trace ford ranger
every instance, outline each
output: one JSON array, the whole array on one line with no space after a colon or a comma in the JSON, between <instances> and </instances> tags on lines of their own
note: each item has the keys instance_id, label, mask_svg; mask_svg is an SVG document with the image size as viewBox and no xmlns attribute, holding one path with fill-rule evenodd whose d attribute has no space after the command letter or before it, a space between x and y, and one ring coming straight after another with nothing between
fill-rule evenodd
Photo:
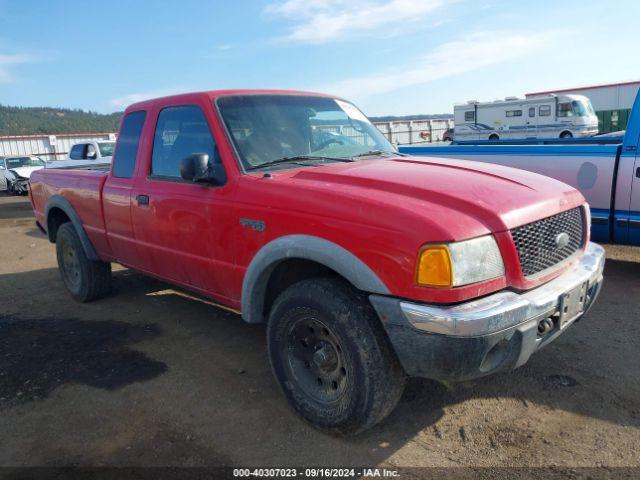
<instances>
[{"instance_id":1,"label":"ford ranger","mask_svg":"<svg viewBox=\"0 0 640 480\"><path fill-rule=\"evenodd\" d=\"M112 163L107 170L38 170L31 177L30 196L37 222L55 244L61 279L73 298L85 303L109 292L112 261L187 289L239 313L247 323L266 322L268 354L276 380L293 408L312 425L334 433L353 434L375 425L393 409L402 393L406 375L451 381L470 379L520 366L535 352L562 334L589 309L600 290L604 261L603 248L589 241L589 207L577 189L535 173L469 161L409 157L399 153L354 105L340 98L303 92L238 90L186 94L140 102L125 109Z\"/></svg>"}]
</instances>

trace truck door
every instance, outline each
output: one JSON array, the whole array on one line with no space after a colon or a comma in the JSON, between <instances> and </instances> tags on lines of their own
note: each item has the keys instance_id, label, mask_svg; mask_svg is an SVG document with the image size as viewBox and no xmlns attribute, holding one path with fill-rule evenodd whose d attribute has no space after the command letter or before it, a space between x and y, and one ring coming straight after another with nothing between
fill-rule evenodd
<instances>
[{"instance_id":1,"label":"truck door","mask_svg":"<svg viewBox=\"0 0 640 480\"><path fill-rule=\"evenodd\" d=\"M139 143L146 115L146 111L136 111L127 114L123 121L116 149L114 153L112 170L103 187L103 206L107 238L113 255L118 262L131 267L140 267L139 257L134 240L134 235L131 216L131 197L134 180L134 173L138 155Z\"/></svg>"},{"instance_id":2,"label":"truck door","mask_svg":"<svg viewBox=\"0 0 640 480\"><path fill-rule=\"evenodd\" d=\"M135 236L141 253L142 268L169 281L191 288L212 296L227 297L231 288L229 280L233 270L232 244L229 240L230 229L226 223L231 214L229 196L230 189L228 185L216 186L183 180L180 175L180 164L183 159L195 153L208 153L211 162L220 162L216 144L204 111L205 105L169 105L158 112L153 137L153 148L144 171L138 177L132 201L132 212Z\"/></svg>"}]
</instances>

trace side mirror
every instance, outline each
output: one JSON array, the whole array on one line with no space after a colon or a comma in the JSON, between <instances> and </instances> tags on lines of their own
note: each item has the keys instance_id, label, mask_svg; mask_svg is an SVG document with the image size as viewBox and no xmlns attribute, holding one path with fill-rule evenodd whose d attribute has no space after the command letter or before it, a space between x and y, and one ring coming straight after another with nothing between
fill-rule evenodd
<instances>
[{"instance_id":1,"label":"side mirror","mask_svg":"<svg viewBox=\"0 0 640 480\"><path fill-rule=\"evenodd\" d=\"M97 154L95 151L87 154L87 159L91 160L95 160L97 158Z\"/></svg>"},{"instance_id":2,"label":"side mirror","mask_svg":"<svg viewBox=\"0 0 640 480\"><path fill-rule=\"evenodd\" d=\"M196 153L184 158L180 163L180 174L183 179L196 183L208 183L214 185L221 185L225 183L226 179L226 175L221 165L211 165L208 154L202 153Z\"/></svg>"}]
</instances>

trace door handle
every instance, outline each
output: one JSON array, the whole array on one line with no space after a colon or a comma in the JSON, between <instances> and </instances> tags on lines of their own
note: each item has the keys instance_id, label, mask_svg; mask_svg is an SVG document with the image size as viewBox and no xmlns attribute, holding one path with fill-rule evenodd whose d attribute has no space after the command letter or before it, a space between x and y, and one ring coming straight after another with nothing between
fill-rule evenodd
<instances>
[{"instance_id":1,"label":"door handle","mask_svg":"<svg viewBox=\"0 0 640 480\"><path fill-rule=\"evenodd\" d=\"M149 205L149 196L147 195L139 194L141 195L137 195L136 198L138 205Z\"/></svg>"}]
</instances>

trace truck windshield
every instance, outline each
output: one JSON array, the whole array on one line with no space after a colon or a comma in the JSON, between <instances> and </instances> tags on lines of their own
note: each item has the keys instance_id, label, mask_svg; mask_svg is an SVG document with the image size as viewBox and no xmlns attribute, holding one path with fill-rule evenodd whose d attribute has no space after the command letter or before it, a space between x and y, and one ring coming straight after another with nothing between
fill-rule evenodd
<instances>
[{"instance_id":1,"label":"truck windshield","mask_svg":"<svg viewBox=\"0 0 640 480\"><path fill-rule=\"evenodd\" d=\"M112 156L114 151L115 142L98 142L98 146L100 151L101 157Z\"/></svg>"},{"instance_id":2,"label":"truck windshield","mask_svg":"<svg viewBox=\"0 0 640 480\"><path fill-rule=\"evenodd\" d=\"M217 98L218 108L245 169L250 170L268 163L270 168L290 168L304 164L305 156L310 161L324 160L328 162L349 159L370 152L375 155L395 154L395 149L356 107L342 100L324 97L293 95L240 95ZM296 158L296 162L282 163L277 161Z\"/></svg>"},{"instance_id":3,"label":"truck windshield","mask_svg":"<svg viewBox=\"0 0 640 480\"><path fill-rule=\"evenodd\" d=\"M20 157L18 158L7 158L6 163L7 169L18 168L22 167L45 166L45 162L37 157Z\"/></svg>"}]
</instances>

